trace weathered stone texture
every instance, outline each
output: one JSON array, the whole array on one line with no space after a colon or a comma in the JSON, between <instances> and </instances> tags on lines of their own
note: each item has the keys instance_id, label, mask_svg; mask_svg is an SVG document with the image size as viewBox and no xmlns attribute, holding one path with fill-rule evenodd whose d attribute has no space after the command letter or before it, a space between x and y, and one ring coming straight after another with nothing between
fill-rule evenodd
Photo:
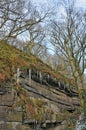
<instances>
[{"instance_id":1,"label":"weathered stone texture","mask_svg":"<svg viewBox=\"0 0 86 130\"><path fill-rule=\"evenodd\" d=\"M49 124L54 122L55 123L63 121L63 117L61 118L57 118L57 113L62 112L65 110L72 110L79 105L79 99L78 101L76 96L76 98L72 98L67 95L64 93L60 91L53 89L52 87L50 88L45 85L43 85L34 81L32 81L32 86L28 86L30 85L28 83L23 81L23 83L21 84L26 85L24 87L26 94L26 98L27 100L29 96L30 101L32 101L35 105L35 107L37 114L35 118L35 119L31 117L31 115L28 116L27 112L29 110L30 115L31 114L30 110L34 108L33 107L32 108L28 102L29 106L27 111L26 111L26 107L23 101L24 108L22 108L21 100L18 95L18 92L11 90L5 93L1 93L0 96L0 130L32 130L30 126L34 126L35 121L36 121L42 125L42 127L46 127L48 122ZM23 97L21 97L24 101L25 101ZM16 103L18 102L18 104L16 105L13 104L17 104ZM21 86L22 89L22 85ZM14 107L12 106L14 105Z\"/></svg>"}]
</instances>

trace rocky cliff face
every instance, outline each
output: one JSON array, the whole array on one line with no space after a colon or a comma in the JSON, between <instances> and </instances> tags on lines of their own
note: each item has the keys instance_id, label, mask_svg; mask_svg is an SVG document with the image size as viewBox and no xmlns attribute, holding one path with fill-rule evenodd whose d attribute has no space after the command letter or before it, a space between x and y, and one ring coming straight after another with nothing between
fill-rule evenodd
<instances>
[{"instance_id":1,"label":"rocky cliff face","mask_svg":"<svg viewBox=\"0 0 86 130\"><path fill-rule=\"evenodd\" d=\"M66 77L58 72L58 73L53 70L52 69L52 68L45 64L34 56L25 54L26 53L22 52L14 47L7 44L6 41L0 41L0 130L29 130L36 129L40 128L40 127L45 129L49 127L55 126L61 124L67 118L67 114L66 112L72 113L80 105L77 92L74 85L74 80L67 77Z\"/></svg>"},{"instance_id":2,"label":"rocky cliff face","mask_svg":"<svg viewBox=\"0 0 86 130\"><path fill-rule=\"evenodd\" d=\"M25 75L21 73L18 78L19 78L18 84L15 84L14 84L10 82L6 84L1 83L0 86L0 130L23 130L36 129L36 127L40 127L45 128L58 125L62 123L66 118L64 111L67 111L72 112L80 105L77 93L73 92L67 90L66 85L65 88L61 88L61 83L59 83L52 79L52 82L51 81L51 79L47 79L49 80L46 84L46 79L45 82L43 78L41 82L40 79L40 78L35 77L34 78L32 74L30 78L27 74ZM16 79L14 77L14 83L16 82Z\"/></svg>"}]
</instances>

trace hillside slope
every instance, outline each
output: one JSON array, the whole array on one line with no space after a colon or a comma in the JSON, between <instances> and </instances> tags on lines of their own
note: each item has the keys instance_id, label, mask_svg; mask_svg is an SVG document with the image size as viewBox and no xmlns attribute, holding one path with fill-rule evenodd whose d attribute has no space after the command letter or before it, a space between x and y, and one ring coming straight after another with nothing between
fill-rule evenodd
<instances>
[{"instance_id":1,"label":"hillside slope","mask_svg":"<svg viewBox=\"0 0 86 130\"><path fill-rule=\"evenodd\" d=\"M7 44L6 41L0 41L0 80L10 79L14 73L16 73L18 67L23 68L21 69L33 68L37 69L37 70L42 72L43 73L47 73L51 75L52 75L53 78L57 78L58 80L63 82L63 80L65 84L68 83L71 85L74 85L74 83L73 79L69 79L63 75L58 72L58 73L53 70L52 69L51 67L45 64L39 59L38 60L35 56L31 55L28 55L22 51L19 50L13 46Z\"/></svg>"},{"instance_id":2,"label":"hillside slope","mask_svg":"<svg viewBox=\"0 0 86 130\"><path fill-rule=\"evenodd\" d=\"M31 128L35 125L33 124L37 122L37 123L35 127L41 127L47 130L47 127L55 126L62 123L64 120L70 117L70 113L76 110L77 107L81 105L79 101L77 92L75 92L72 88L74 85L73 79L69 79L59 73L55 72L52 68L45 64L39 59L32 55L28 55L12 46L7 44L6 41L0 41L0 119L1 123L0 126L1 130L5 130L3 129L10 130L28 130L26 129L32 130ZM15 75L17 76L17 72L18 68L20 69L19 82L20 83L15 82L17 81L17 77L15 77ZM66 115L65 111L69 112L69 113L67 118ZM29 75L29 70L30 72L31 75ZM4 120L4 125L3 123Z\"/></svg>"}]
</instances>

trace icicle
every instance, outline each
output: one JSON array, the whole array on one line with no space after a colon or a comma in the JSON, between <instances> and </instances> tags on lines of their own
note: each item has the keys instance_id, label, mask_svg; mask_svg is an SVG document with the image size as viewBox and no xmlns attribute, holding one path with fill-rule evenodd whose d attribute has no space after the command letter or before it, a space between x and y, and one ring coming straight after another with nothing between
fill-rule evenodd
<instances>
[{"instance_id":1,"label":"icicle","mask_svg":"<svg viewBox=\"0 0 86 130\"><path fill-rule=\"evenodd\" d=\"M31 69L29 69L29 85L31 85Z\"/></svg>"},{"instance_id":2,"label":"icicle","mask_svg":"<svg viewBox=\"0 0 86 130\"><path fill-rule=\"evenodd\" d=\"M39 75L40 83L42 80L42 75L40 71Z\"/></svg>"},{"instance_id":3,"label":"icicle","mask_svg":"<svg viewBox=\"0 0 86 130\"><path fill-rule=\"evenodd\" d=\"M17 83L18 85L20 80L19 79L20 74L20 70L21 69L17 68Z\"/></svg>"},{"instance_id":4,"label":"icicle","mask_svg":"<svg viewBox=\"0 0 86 130\"><path fill-rule=\"evenodd\" d=\"M47 76L48 82L49 82L50 77L49 73Z\"/></svg>"},{"instance_id":5,"label":"icicle","mask_svg":"<svg viewBox=\"0 0 86 130\"><path fill-rule=\"evenodd\" d=\"M55 83L57 80L55 77L54 79Z\"/></svg>"},{"instance_id":6,"label":"icicle","mask_svg":"<svg viewBox=\"0 0 86 130\"><path fill-rule=\"evenodd\" d=\"M42 76L40 71L39 75L40 81L42 77Z\"/></svg>"},{"instance_id":7,"label":"icicle","mask_svg":"<svg viewBox=\"0 0 86 130\"><path fill-rule=\"evenodd\" d=\"M58 82L59 88L60 86L60 82Z\"/></svg>"}]
</instances>

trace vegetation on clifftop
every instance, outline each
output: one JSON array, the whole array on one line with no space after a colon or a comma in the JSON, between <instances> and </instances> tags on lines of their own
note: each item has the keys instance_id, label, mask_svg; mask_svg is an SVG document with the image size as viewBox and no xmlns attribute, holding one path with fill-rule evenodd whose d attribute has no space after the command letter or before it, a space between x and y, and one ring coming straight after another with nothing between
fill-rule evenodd
<instances>
[{"instance_id":1,"label":"vegetation on clifftop","mask_svg":"<svg viewBox=\"0 0 86 130\"><path fill-rule=\"evenodd\" d=\"M68 83L73 85L74 84L73 79L69 79L64 76L65 75L60 74L60 72L57 73L54 69L53 71L52 68L46 64L45 64L39 59L32 55L29 55L22 51L18 49L11 45L7 44L7 42L5 41L0 41L0 80L2 80L11 79L14 74L16 73L18 67L19 68L25 69L30 68L34 69L32 68L34 68L38 70L39 71L44 74L45 73L50 74L53 78L57 78L58 80L63 82L64 80L65 84Z\"/></svg>"}]
</instances>

